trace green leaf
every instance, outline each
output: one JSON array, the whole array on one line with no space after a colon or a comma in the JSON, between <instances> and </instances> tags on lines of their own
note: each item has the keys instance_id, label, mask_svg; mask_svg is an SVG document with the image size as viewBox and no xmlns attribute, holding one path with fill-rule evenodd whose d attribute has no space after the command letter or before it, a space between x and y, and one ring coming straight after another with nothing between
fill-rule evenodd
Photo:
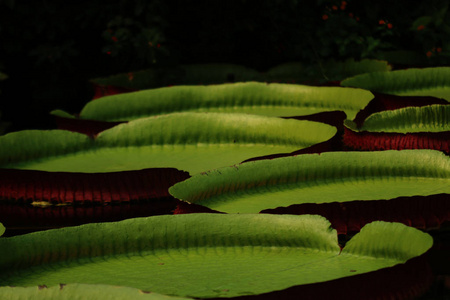
<instances>
[{"instance_id":1,"label":"green leaf","mask_svg":"<svg viewBox=\"0 0 450 300\"><path fill-rule=\"evenodd\" d=\"M60 284L60 285L49 287L43 286L37 287L0 287L0 298L11 300L37 300L41 299L46 300L68 300L72 299L89 300L158 300L174 300L191 299L189 298L184 298L168 296L146 291L143 291L133 288L95 284Z\"/></svg>"},{"instance_id":2,"label":"green leaf","mask_svg":"<svg viewBox=\"0 0 450 300\"><path fill-rule=\"evenodd\" d=\"M345 123L348 127L355 131L386 132L411 133L414 132L437 132L450 131L450 105L428 105L430 106L416 107L408 107L394 110L384 111L372 114L364 121L363 125L359 130L346 119Z\"/></svg>"},{"instance_id":3,"label":"green leaf","mask_svg":"<svg viewBox=\"0 0 450 300\"><path fill-rule=\"evenodd\" d=\"M0 236L3 235L6 229L5 228L3 225L3 224L0 223Z\"/></svg>"},{"instance_id":4,"label":"green leaf","mask_svg":"<svg viewBox=\"0 0 450 300\"><path fill-rule=\"evenodd\" d=\"M76 118L72 115L62 110L57 109L52 111L51 110L50 114L55 116L65 118L74 119Z\"/></svg>"},{"instance_id":5,"label":"green leaf","mask_svg":"<svg viewBox=\"0 0 450 300\"><path fill-rule=\"evenodd\" d=\"M97 223L0 239L0 284L17 286L56 285L62 282L69 283L105 284L131 287L163 294L203 298L251 295L283 290L298 285L327 281L369 272L401 264L414 257L421 255L432 246L432 239L429 235L401 224L378 222L367 225L341 253L338 243L336 231L330 228L330 223L322 217L311 215L300 216L251 214L235 215L207 214L190 214L131 219L115 223Z\"/></svg>"},{"instance_id":6,"label":"green leaf","mask_svg":"<svg viewBox=\"0 0 450 300\"><path fill-rule=\"evenodd\" d=\"M342 252L360 256L367 256L385 259L387 258L404 261L426 252L431 246L433 242L429 235L422 235L419 239L416 229L396 223L391 223L379 221L375 221L363 227L359 234L355 235L346 245ZM397 251L393 249L402 249L402 251ZM383 234L389 234L388 238Z\"/></svg>"},{"instance_id":7,"label":"green leaf","mask_svg":"<svg viewBox=\"0 0 450 300\"><path fill-rule=\"evenodd\" d=\"M187 171L192 174L219 167L236 164L253 157L279 153L289 153L329 139L335 135L336 128L322 123L270 117L240 114L200 113L177 113L132 121L102 132L94 141L81 134L59 131L25 131L13 133L0 137L0 166L4 168L16 168L49 171L82 172L92 173L137 170L148 168L166 168L171 167Z\"/></svg>"},{"instance_id":8,"label":"green leaf","mask_svg":"<svg viewBox=\"0 0 450 300\"><path fill-rule=\"evenodd\" d=\"M58 157L71 153L75 153L79 151L85 151L93 146L91 141L86 135L60 130L22 130L24 131L12 132L0 137L0 166L11 166L16 163L27 161L38 161L50 157Z\"/></svg>"},{"instance_id":9,"label":"green leaf","mask_svg":"<svg viewBox=\"0 0 450 300\"><path fill-rule=\"evenodd\" d=\"M416 69L414 68L389 72L376 72L359 75L347 79L341 82L341 86L350 87L362 88L367 90L389 94L408 96L432 96L450 101L450 67L435 67L431 68Z\"/></svg>"},{"instance_id":10,"label":"green leaf","mask_svg":"<svg viewBox=\"0 0 450 300\"><path fill-rule=\"evenodd\" d=\"M194 176L171 187L168 191L175 197L186 202L199 204L221 212L234 213L257 213L266 209L289 206L294 204L343 202L357 200L369 200L390 199L402 196L427 195L442 193L450 193L450 159L439 151L425 150L405 150L400 151L366 152L331 152L319 154L308 154L246 163L239 166L223 168Z\"/></svg>"},{"instance_id":11,"label":"green leaf","mask_svg":"<svg viewBox=\"0 0 450 300\"><path fill-rule=\"evenodd\" d=\"M104 97L88 103L81 111L79 118L106 121L125 121L150 116L181 111L244 113L273 116L295 116L306 115L326 111L340 110L344 111L349 119L353 119L358 111L364 108L373 97L372 93L362 90L337 87L319 87L285 84L270 84L254 82L204 86L179 86L147 90Z\"/></svg>"}]
</instances>

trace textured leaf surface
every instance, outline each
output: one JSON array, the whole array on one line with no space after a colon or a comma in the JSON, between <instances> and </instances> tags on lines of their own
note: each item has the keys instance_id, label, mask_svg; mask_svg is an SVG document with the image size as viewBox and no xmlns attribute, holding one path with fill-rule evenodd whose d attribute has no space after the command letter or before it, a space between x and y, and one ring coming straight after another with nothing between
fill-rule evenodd
<instances>
[{"instance_id":1,"label":"textured leaf surface","mask_svg":"<svg viewBox=\"0 0 450 300\"><path fill-rule=\"evenodd\" d=\"M436 67L431 68L399 70L390 72L376 72L358 75L347 79L341 82L341 86L362 88L372 91L390 94L412 96L432 96L450 101L450 67Z\"/></svg>"},{"instance_id":2,"label":"textured leaf surface","mask_svg":"<svg viewBox=\"0 0 450 300\"><path fill-rule=\"evenodd\" d=\"M294 204L342 202L357 200L370 200L389 199L402 196L427 195L442 193L450 193L450 159L441 152L426 150L404 151L364 152L332 152L319 154L307 154L270 160L252 162L233 167L224 168L196 175L171 187L169 191L172 195L181 200L202 205L218 211L230 213L256 213L266 209L289 206Z\"/></svg>"},{"instance_id":3,"label":"textured leaf surface","mask_svg":"<svg viewBox=\"0 0 450 300\"><path fill-rule=\"evenodd\" d=\"M432 239L429 235L397 223L377 222L367 225L340 254L336 231L331 229L328 221L321 216L305 215L301 216L248 214L238 215L192 214L190 215L164 216L140 218L114 223L92 224L0 239L0 284L17 286L56 285L62 282L121 285L164 294L204 298L213 297L230 297L263 293L315 282L321 282L364 273L400 264L427 251L432 246Z\"/></svg>"},{"instance_id":4,"label":"textured leaf surface","mask_svg":"<svg viewBox=\"0 0 450 300\"><path fill-rule=\"evenodd\" d=\"M133 288L113 286L103 285L79 284L71 284L65 285L61 284L56 286L46 287L42 286L38 287L0 287L0 299L17 300L70 300L74 299L81 300L151 300L174 300L191 299L187 298L173 297L139 290Z\"/></svg>"},{"instance_id":5,"label":"textured leaf surface","mask_svg":"<svg viewBox=\"0 0 450 300\"><path fill-rule=\"evenodd\" d=\"M412 132L437 132L450 131L450 105L428 105L430 106L416 107L408 107L395 110L385 111L372 114L365 120L362 127L357 131L386 132L411 133ZM357 130L350 121L344 123L353 130Z\"/></svg>"},{"instance_id":6,"label":"textured leaf surface","mask_svg":"<svg viewBox=\"0 0 450 300\"><path fill-rule=\"evenodd\" d=\"M325 111L342 110L347 114L348 118L353 119L358 111L365 107L374 96L366 90L337 87L318 87L284 84L270 84L254 82L241 83L204 86L179 86L153 89L105 97L88 103L80 113L80 118L107 121L125 121L155 115L184 111L243 113L274 116L291 116L306 115Z\"/></svg>"},{"instance_id":7,"label":"textured leaf surface","mask_svg":"<svg viewBox=\"0 0 450 300\"><path fill-rule=\"evenodd\" d=\"M4 168L15 168L59 172L84 172L88 173L136 170L151 168L166 168L170 167L195 173L219 167L236 164L253 157L279 153L289 153L329 139L336 133L336 128L317 122L290 120L253 115L208 113L178 113L138 120L117 126L103 132L94 140L83 135L64 131L25 131L6 135L0 138L0 166Z\"/></svg>"}]
</instances>

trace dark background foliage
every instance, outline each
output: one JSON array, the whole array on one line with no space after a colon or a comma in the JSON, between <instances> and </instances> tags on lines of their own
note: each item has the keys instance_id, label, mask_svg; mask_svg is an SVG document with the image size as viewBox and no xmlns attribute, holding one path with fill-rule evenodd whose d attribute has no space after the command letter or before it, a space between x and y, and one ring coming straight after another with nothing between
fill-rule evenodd
<instances>
[{"instance_id":1,"label":"dark background foliage","mask_svg":"<svg viewBox=\"0 0 450 300\"><path fill-rule=\"evenodd\" d=\"M319 69L322 62L331 58L337 60L371 58L385 59L399 67L447 65L450 61L450 32L449 1L430 0L421 2L399 1L361 1L239 0L222 1L214 0L165 0L75 1L40 0L32 1L0 0L0 72L7 74L9 79L0 81L2 119L11 123L9 131L31 128L50 128L54 126L48 112L53 109L60 108L76 114L94 93L88 79L147 68L194 63L230 63L239 64L262 71L281 63L297 61Z\"/></svg>"}]
</instances>

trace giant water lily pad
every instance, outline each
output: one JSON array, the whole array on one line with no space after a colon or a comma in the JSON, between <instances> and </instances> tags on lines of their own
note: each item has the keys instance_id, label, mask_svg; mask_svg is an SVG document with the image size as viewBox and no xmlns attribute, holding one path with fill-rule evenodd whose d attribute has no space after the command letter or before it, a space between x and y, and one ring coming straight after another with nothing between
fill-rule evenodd
<instances>
[{"instance_id":1,"label":"giant water lily pad","mask_svg":"<svg viewBox=\"0 0 450 300\"><path fill-rule=\"evenodd\" d=\"M432 238L427 234L398 223L375 222L367 225L347 243L342 252L338 244L336 231L330 228L330 223L322 217L311 215L296 216L256 215L249 214L239 215L193 214L192 215L160 216L127 220L115 223L91 224L0 239L0 284L18 286L54 285L76 283L120 285L164 294L203 298L254 295L287 289L292 287L359 275L405 263L409 260L426 252L432 245Z\"/></svg>"},{"instance_id":2,"label":"giant water lily pad","mask_svg":"<svg viewBox=\"0 0 450 300\"><path fill-rule=\"evenodd\" d=\"M450 193L450 159L441 152L428 150L406 150L400 151L366 152L331 152L319 154L308 154L246 163L238 166L224 168L196 175L171 187L168 191L178 199L192 203L199 204L218 211L230 213L256 213L266 209L289 206L294 204L344 202L359 200L365 201L396 198L402 196L430 195L442 193Z\"/></svg>"},{"instance_id":3,"label":"giant water lily pad","mask_svg":"<svg viewBox=\"0 0 450 300\"><path fill-rule=\"evenodd\" d=\"M404 70L400 70L388 72L376 72L358 75L347 79L341 82L341 86L361 88L376 92L405 96L432 96L450 101L450 67L436 67L432 68L427 68L419 69L413 68Z\"/></svg>"},{"instance_id":4,"label":"giant water lily pad","mask_svg":"<svg viewBox=\"0 0 450 300\"><path fill-rule=\"evenodd\" d=\"M144 117L183 111L208 112L245 113L251 114L274 116L294 116L307 115L327 111L341 110L345 112L348 118L353 119L358 111L364 108L374 96L371 92L360 89L336 87L317 87L287 84L271 84L256 82L241 83L201 86L182 86L166 87L104 97L88 103L82 110L80 114L81 119L95 120L112 122L133 120ZM63 116L61 111L52 112L59 116Z\"/></svg>"},{"instance_id":5,"label":"giant water lily pad","mask_svg":"<svg viewBox=\"0 0 450 300\"><path fill-rule=\"evenodd\" d=\"M277 153L289 153L329 139L337 132L335 127L316 122L282 119L271 117L237 114L203 113L177 113L143 119L114 127L99 134L96 139L91 139L84 135L57 130L49 131L25 131L8 134L0 138L0 167L58 172L82 172L87 173L112 172L153 168L176 168L193 174L207 170L238 163L249 158Z\"/></svg>"},{"instance_id":6,"label":"giant water lily pad","mask_svg":"<svg viewBox=\"0 0 450 300\"><path fill-rule=\"evenodd\" d=\"M50 131L34 130L11 133L0 138L0 214L12 235L28 230L43 229L101 221L115 221L131 217L171 213L176 206L176 200L168 194L168 188L175 183L185 179L191 174L223 166L232 165L253 157L279 153L289 153L330 139L336 132L336 128L322 123L237 114L203 113L178 113L133 121L103 132L93 139L81 134L55 130Z\"/></svg>"}]
</instances>

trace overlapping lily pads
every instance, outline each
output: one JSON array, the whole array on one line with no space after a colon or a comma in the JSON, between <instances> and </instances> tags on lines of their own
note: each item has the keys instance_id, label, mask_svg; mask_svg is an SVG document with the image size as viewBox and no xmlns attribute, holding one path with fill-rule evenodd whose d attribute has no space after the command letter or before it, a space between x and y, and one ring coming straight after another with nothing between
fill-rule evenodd
<instances>
[{"instance_id":1,"label":"overlapping lily pads","mask_svg":"<svg viewBox=\"0 0 450 300\"><path fill-rule=\"evenodd\" d=\"M4 286L54 286L74 283L119 285L164 294L198 298L231 297L279 292L294 288L301 293L301 286L338 279L357 278L363 274L396 266L406 266L411 261L425 253L432 245L432 238L427 234L398 223L375 222L368 225L349 241L342 251L338 244L336 231L330 228L330 224L324 217L309 215L302 216L247 214L239 215L193 214L187 215L140 218L113 223L90 224L0 239L0 284ZM377 287L386 284L372 280L370 285ZM393 276L383 280L388 281L405 279ZM364 297L364 290L359 289L360 297ZM430 274L421 269L422 276ZM342 280L341 286L350 283ZM338 293L342 291L327 291Z\"/></svg>"},{"instance_id":2,"label":"overlapping lily pads","mask_svg":"<svg viewBox=\"0 0 450 300\"><path fill-rule=\"evenodd\" d=\"M169 187L193 174L215 168L236 164L253 157L279 153L289 153L331 139L336 132L336 128L323 123L238 114L200 113L178 113L128 122L103 132L93 139L81 134L58 130L44 131L36 130L11 133L0 138L1 147L0 152L0 196L4 205L0 211L8 226L33 226L29 220L38 220L36 227L46 227L49 220L57 219L53 225L64 225L63 219L70 223L108 220L108 216L114 216L113 220L117 220L118 213L114 206L103 206L99 214L95 208L85 207L82 212L78 208L70 206L58 207L53 205L129 204L138 201L153 201L139 205L122 206L122 217L139 216L150 214L170 213L176 206L176 201L167 193ZM24 203L51 206L44 209L22 207ZM161 205L162 211L155 209Z\"/></svg>"},{"instance_id":3,"label":"overlapping lily pads","mask_svg":"<svg viewBox=\"0 0 450 300\"><path fill-rule=\"evenodd\" d=\"M170 167L190 172L192 174L224 166L235 164L252 157L270 154L291 152L330 139L336 132L336 128L328 125L316 122L283 119L241 114L201 113L177 113L143 119L120 125L103 132L94 140L84 135L62 131L26 131L9 134L1 138L2 147L0 159L1 167L58 172L74 172L95 173Z\"/></svg>"},{"instance_id":4,"label":"overlapping lily pads","mask_svg":"<svg viewBox=\"0 0 450 300\"><path fill-rule=\"evenodd\" d=\"M346 127L343 139L344 143L349 147L357 149L368 150L405 149L433 149L448 152L450 152L450 105L431 105L420 107L408 107L396 110L379 112L371 115L366 119L361 127L357 128L356 124L348 120L345 123Z\"/></svg>"}]
</instances>

